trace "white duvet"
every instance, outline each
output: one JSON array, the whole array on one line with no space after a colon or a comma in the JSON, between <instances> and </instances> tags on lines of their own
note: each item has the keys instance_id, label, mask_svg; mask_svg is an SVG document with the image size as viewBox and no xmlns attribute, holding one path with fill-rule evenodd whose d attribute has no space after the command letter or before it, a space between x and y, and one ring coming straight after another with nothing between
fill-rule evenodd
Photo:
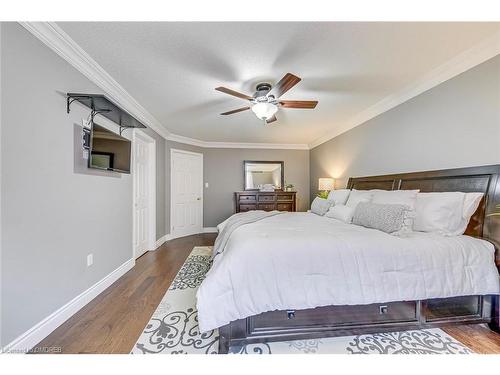
<instances>
[{"instance_id":1,"label":"white duvet","mask_svg":"<svg viewBox=\"0 0 500 375\"><path fill-rule=\"evenodd\" d=\"M231 321L273 310L302 309L328 305L344 305L363 304L469 295L499 294L499 275L494 263L494 246L488 242L467 236L446 237L425 233L413 233L404 238L396 237L377 230L365 228L309 213L283 213L254 223L243 225L233 232L223 252L215 257L213 265L199 289L197 295L197 305L200 330L204 332L227 324Z\"/></svg>"}]
</instances>

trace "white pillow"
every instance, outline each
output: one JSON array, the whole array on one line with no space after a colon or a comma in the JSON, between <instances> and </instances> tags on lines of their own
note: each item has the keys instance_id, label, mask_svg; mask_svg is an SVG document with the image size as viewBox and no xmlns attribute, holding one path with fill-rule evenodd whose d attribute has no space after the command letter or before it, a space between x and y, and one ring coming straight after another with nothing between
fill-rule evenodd
<instances>
[{"instance_id":1,"label":"white pillow","mask_svg":"<svg viewBox=\"0 0 500 375\"><path fill-rule=\"evenodd\" d=\"M338 190L334 190L330 191L330 192L327 199L335 202L335 205L345 205L347 201L351 191L350 189L340 189Z\"/></svg>"},{"instance_id":2,"label":"white pillow","mask_svg":"<svg viewBox=\"0 0 500 375\"><path fill-rule=\"evenodd\" d=\"M461 230L463 218L464 202L465 193L456 192L432 192L430 193L418 193L416 198L415 211L415 216L413 228L416 231L439 233L443 235L454 235Z\"/></svg>"},{"instance_id":3,"label":"white pillow","mask_svg":"<svg viewBox=\"0 0 500 375\"><path fill-rule=\"evenodd\" d=\"M329 209L334 203L331 201L318 197L316 197L313 201L311 205L311 212L318 215L323 216Z\"/></svg>"},{"instance_id":4,"label":"white pillow","mask_svg":"<svg viewBox=\"0 0 500 375\"><path fill-rule=\"evenodd\" d=\"M463 234L467 228L467 227L472 216L476 211L484 194L482 193L460 193L464 195L464 203L461 223L459 227L454 234L459 235Z\"/></svg>"},{"instance_id":5,"label":"white pillow","mask_svg":"<svg viewBox=\"0 0 500 375\"><path fill-rule=\"evenodd\" d=\"M380 204L398 204L407 206L412 211L415 207L416 197L420 190L394 190L390 191L380 190L374 190L373 197L371 203Z\"/></svg>"},{"instance_id":6,"label":"white pillow","mask_svg":"<svg viewBox=\"0 0 500 375\"><path fill-rule=\"evenodd\" d=\"M355 208L344 205L336 205L332 207L331 207L325 215L327 217L337 219L342 221L346 223L351 223L354 215Z\"/></svg>"},{"instance_id":7,"label":"white pillow","mask_svg":"<svg viewBox=\"0 0 500 375\"><path fill-rule=\"evenodd\" d=\"M482 193L463 193L465 194L464 203L464 207L463 216L464 218L469 220L471 216L475 213L484 194Z\"/></svg>"},{"instance_id":8,"label":"white pillow","mask_svg":"<svg viewBox=\"0 0 500 375\"><path fill-rule=\"evenodd\" d=\"M371 202L374 193L373 191L359 190L353 189L350 194L348 199L345 205L349 207L355 208L359 202Z\"/></svg>"}]
</instances>

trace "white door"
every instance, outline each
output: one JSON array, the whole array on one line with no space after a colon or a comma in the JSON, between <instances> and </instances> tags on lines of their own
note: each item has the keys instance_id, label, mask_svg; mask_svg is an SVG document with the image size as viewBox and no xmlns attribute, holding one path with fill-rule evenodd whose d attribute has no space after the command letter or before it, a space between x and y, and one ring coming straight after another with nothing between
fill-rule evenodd
<instances>
[{"instance_id":1,"label":"white door","mask_svg":"<svg viewBox=\"0 0 500 375\"><path fill-rule=\"evenodd\" d=\"M152 204L152 179L155 175L151 172L153 163L151 150L154 145L145 135L137 134L134 136L133 149L133 183L134 205L134 254L136 259L147 251L151 249L151 237L153 221L151 217L153 209Z\"/></svg>"},{"instance_id":2,"label":"white door","mask_svg":"<svg viewBox=\"0 0 500 375\"><path fill-rule=\"evenodd\" d=\"M180 237L202 232L203 210L202 194L203 192L203 154L171 149L171 233L173 237Z\"/></svg>"}]
</instances>

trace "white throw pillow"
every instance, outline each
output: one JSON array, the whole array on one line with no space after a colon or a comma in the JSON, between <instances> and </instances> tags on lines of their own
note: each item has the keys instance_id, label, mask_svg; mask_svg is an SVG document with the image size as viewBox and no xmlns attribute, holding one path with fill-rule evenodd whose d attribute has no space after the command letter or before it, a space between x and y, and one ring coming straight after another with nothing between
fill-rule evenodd
<instances>
[{"instance_id":1,"label":"white throw pillow","mask_svg":"<svg viewBox=\"0 0 500 375\"><path fill-rule=\"evenodd\" d=\"M311 212L318 215L323 216L329 209L334 203L331 201L318 197L316 197L313 201L311 205Z\"/></svg>"},{"instance_id":2,"label":"white throw pillow","mask_svg":"<svg viewBox=\"0 0 500 375\"><path fill-rule=\"evenodd\" d=\"M481 200L484 195L483 193L465 193L464 204L463 217L469 220L476 211L479 206Z\"/></svg>"},{"instance_id":3,"label":"white throw pillow","mask_svg":"<svg viewBox=\"0 0 500 375\"><path fill-rule=\"evenodd\" d=\"M394 190L390 191L380 190L374 190L373 197L371 203L380 204L398 204L407 206L412 211L415 207L416 197L420 190Z\"/></svg>"},{"instance_id":4,"label":"white throw pillow","mask_svg":"<svg viewBox=\"0 0 500 375\"><path fill-rule=\"evenodd\" d=\"M373 191L359 190L353 189L350 194L348 199L346 203L346 206L354 208L356 207L358 203L363 202L371 202L374 193Z\"/></svg>"},{"instance_id":5,"label":"white throw pillow","mask_svg":"<svg viewBox=\"0 0 500 375\"><path fill-rule=\"evenodd\" d=\"M342 221L346 223L351 223L354 214L355 208L344 205L336 205L332 207L331 207L325 215L327 217L337 219Z\"/></svg>"},{"instance_id":6,"label":"white throw pillow","mask_svg":"<svg viewBox=\"0 0 500 375\"><path fill-rule=\"evenodd\" d=\"M460 235L464 233L467 227L472 216L476 211L479 205L484 194L482 193L461 193L464 194L464 203L461 223L458 229L453 233L456 235Z\"/></svg>"},{"instance_id":7,"label":"white throw pillow","mask_svg":"<svg viewBox=\"0 0 500 375\"><path fill-rule=\"evenodd\" d=\"M463 215L465 194L458 192L432 192L430 193L418 193L416 198L415 211L415 216L413 228L416 231L439 233L443 235L454 235L461 230Z\"/></svg>"},{"instance_id":8,"label":"white throw pillow","mask_svg":"<svg viewBox=\"0 0 500 375\"><path fill-rule=\"evenodd\" d=\"M337 190L334 190L330 191L330 192L327 199L331 201L335 202L335 205L345 205L349 197L351 190L349 189L341 189Z\"/></svg>"}]
</instances>

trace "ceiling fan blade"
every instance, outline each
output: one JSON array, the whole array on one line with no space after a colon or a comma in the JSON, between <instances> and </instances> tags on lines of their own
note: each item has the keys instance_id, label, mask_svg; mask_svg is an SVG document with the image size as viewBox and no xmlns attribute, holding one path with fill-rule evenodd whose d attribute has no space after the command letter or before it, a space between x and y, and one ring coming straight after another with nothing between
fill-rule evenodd
<instances>
[{"instance_id":1,"label":"ceiling fan blade","mask_svg":"<svg viewBox=\"0 0 500 375\"><path fill-rule=\"evenodd\" d=\"M247 107L243 107L238 109L233 110L222 113L220 114L223 115L228 115L244 111L250 109L250 108L248 105Z\"/></svg>"},{"instance_id":2,"label":"ceiling fan blade","mask_svg":"<svg viewBox=\"0 0 500 375\"><path fill-rule=\"evenodd\" d=\"M273 117L268 120L266 120L267 124L271 123L275 121L277 121L277 119L275 115L273 115Z\"/></svg>"},{"instance_id":3,"label":"ceiling fan blade","mask_svg":"<svg viewBox=\"0 0 500 375\"><path fill-rule=\"evenodd\" d=\"M249 96L238 92L224 87L218 87L214 89L216 90L242 99L250 100L253 99L253 98Z\"/></svg>"},{"instance_id":4,"label":"ceiling fan blade","mask_svg":"<svg viewBox=\"0 0 500 375\"><path fill-rule=\"evenodd\" d=\"M280 103L283 108L287 108L308 109L314 109L319 101L311 101L291 100L280 100Z\"/></svg>"},{"instance_id":5,"label":"ceiling fan blade","mask_svg":"<svg viewBox=\"0 0 500 375\"><path fill-rule=\"evenodd\" d=\"M270 95L274 95L275 99L280 97L294 86L302 79L290 73L287 73L271 90L269 94Z\"/></svg>"}]
</instances>

